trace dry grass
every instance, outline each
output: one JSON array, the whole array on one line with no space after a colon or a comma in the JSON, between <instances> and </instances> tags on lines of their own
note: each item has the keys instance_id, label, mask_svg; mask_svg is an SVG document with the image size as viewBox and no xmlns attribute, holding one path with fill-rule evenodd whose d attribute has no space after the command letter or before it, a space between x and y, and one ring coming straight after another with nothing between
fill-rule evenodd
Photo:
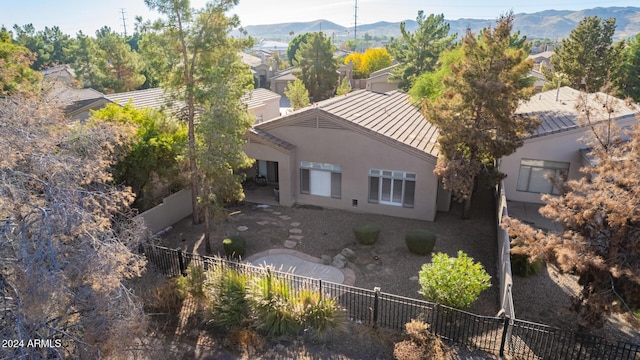
<instances>
[{"instance_id":1,"label":"dry grass","mask_svg":"<svg viewBox=\"0 0 640 360\"><path fill-rule=\"evenodd\" d=\"M436 336L429 331L429 325L425 323L416 320L412 320L411 322L406 324L406 332L408 339L395 344L394 349L394 358L400 360L452 360L453 356L451 350Z\"/></svg>"}]
</instances>

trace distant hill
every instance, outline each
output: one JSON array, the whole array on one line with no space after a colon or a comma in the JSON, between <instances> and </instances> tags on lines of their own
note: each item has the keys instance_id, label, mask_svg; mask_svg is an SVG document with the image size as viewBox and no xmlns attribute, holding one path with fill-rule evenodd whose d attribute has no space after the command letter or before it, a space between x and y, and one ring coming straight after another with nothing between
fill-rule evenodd
<instances>
[{"instance_id":1,"label":"distant hill","mask_svg":"<svg viewBox=\"0 0 640 360\"><path fill-rule=\"evenodd\" d=\"M628 38L640 33L640 7L599 7L595 8L577 11L560 10L549 10L528 14L524 13L516 14L514 27L529 38L548 38L552 40L566 38L569 34L585 16L598 16L605 19L615 17L617 26L616 39ZM265 25L252 25L244 27L248 34L257 39L269 39L287 41L291 39L290 33L293 32L294 36L302 33L322 31L330 36L346 37L353 36L353 27L347 27L325 20L317 20L310 22L296 22ZM400 33L400 22L378 22L376 23L358 25L357 31L360 35L366 33L372 36L398 37ZM474 32L495 24L495 19L464 19L446 20L450 25L452 33L463 34L469 26ZM417 23L413 20L406 20L406 28L411 31L417 29Z\"/></svg>"}]
</instances>

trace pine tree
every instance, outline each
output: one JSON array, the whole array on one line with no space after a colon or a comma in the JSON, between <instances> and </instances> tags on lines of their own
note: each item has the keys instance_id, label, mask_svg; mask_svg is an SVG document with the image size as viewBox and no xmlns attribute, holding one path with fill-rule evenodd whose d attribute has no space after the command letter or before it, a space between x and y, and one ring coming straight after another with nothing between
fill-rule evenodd
<instances>
[{"instance_id":1,"label":"pine tree","mask_svg":"<svg viewBox=\"0 0 640 360\"><path fill-rule=\"evenodd\" d=\"M309 93L307 89L303 83L300 79L297 79L293 82L289 82L284 92L285 96L289 99L292 107L294 111L305 107L309 105Z\"/></svg>"},{"instance_id":2,"label":"pine tree","mask_svg":"<svg viewBox=\"0 0 640 360\"><path fill-rule=\"evenodd\" d=\"M178 99L185 102L184 116L188 125L189 161L192 194L193 222L199 224L201 209L204 214L206 251L210 253L210 219L218 213L225 202L242 197L241 176L234 170L251 164L244 152L242 138L251 126L251 119L246 108L241 102L241 97L250 89L253 82L250 69L242 63L238 54L250 47L253 42L249 39L237 39L229 36L230 31L240 25L237 16L227 17L227 13L237 4L239 0L218 0L209 2L200 10L191 9L188 1L178 0L145 0L147 6L164 14L168 19L155 24L153 37L158 38L165 47L154 51L165 59L163 86ZM196 113L198 117L198 126L196 127Z\"/></svg>"},{"instance_id":3,"label":"pine tree","mask_svg":"<svg viewBox=\"0 0 640 360\"><path fill-rule=\"evenodd\" d=\"M604 86L617 65L619 48L613 45L612 39L615 32L616 24L615 18L603 20L596 16L591 17L585 17L571 33L567 39L562 39L562 47L556 47L554 55L551 60L554 73L568 79L572 87L576 89L584 89L588 92L597 92ZM548 82L554 80L546 75Z\"/></svg>"},{"instance_id":4,"label":"pine tree","mask_svg":"<svg viewBox=\"0 0 640 360\"><path fill-rule=\"evenodd\" d=\"M399 87L404 90L408 90L413 84L416 78L420 75L426 72L430 72L434 70L441 52L451 47L457 34L449 35L450 25L444 21L444 14L436 15L430 14L427 18L422 10L420 10L416 19L419 28L413 33L406 30L406 23L402 22L400 28L402 37L390 43L387 47L389 52L400 65L393 72L393 78L400 80Z\"/></svg>"},{"instance_id":5,"label":"pine tree","mask_svg":"<svg viewBox=\"0 0 640 360\"><path fill-rule=\"evenodd\" d=\"M337 64L333 57L334 48L331 44L330 39L326 38L322 33L311 33L308 38L307 43L302 43L299 48L296 54L296 65L298 68L293 74L300 78L308 90L311 97L315 102L325 99L333 95L337 82L338 76L337 71Z\"/></svg>"},{"instance_id":6,"label":"pine tree","mask_svg":"<svg viewBox=\"0 0 640 360\"><path fill-rule=\"evenodd\" d=\"M442 179L444 188L450 191L458 201L464 202L463 218L469 218L472 193L477 176L484 167L491 170L494 160L514 152L523 142L524 136L534 130L538 123L534 119L527 117L515 117L514 114L520 100L528 99L534 91L526 79L532 65L530 61L526 61L526 52L521 48L512 47L511 31L513 26L513 14L507 14L499 19L495 28L484 29L477 38L469 29L462 40L462 48L463 54L460 61L451 65L452 74L444 79L445 90L442 96L434 100L424 99L423 106L425 117L439 128L440 156L434 173ZM493 170L493 181L502 176L497 170Z\"/></svg>"}]
</instances>

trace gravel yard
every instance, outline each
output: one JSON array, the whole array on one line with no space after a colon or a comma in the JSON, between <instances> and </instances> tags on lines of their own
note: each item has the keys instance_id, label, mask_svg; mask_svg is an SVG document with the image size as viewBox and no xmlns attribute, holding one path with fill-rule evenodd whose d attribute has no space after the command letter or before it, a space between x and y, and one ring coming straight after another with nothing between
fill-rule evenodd
<instances>
[{"instance_id":1,"label":"gravel yard","mask_svg":"<svg viewBox=\"0 0 640 360\"><path fill-rule=\"evenodd\" d=\"M383 292L421 299L417 277L422 265L430 261L430 256L421 256L409 253L403 236L407 230L421 228L430 230L438 235L434 252L444 252L455 257L458 250L462 250L477 261L481 262L492 277L492 287L484 292L470 310L481 315L495 315L499 309L498 298L499 287L496 275L497 247L495 237L493 206L488 192L479 194L475 199L474 213L471 220L461 220L457 206L450 213L438 213L436 222L430 222L309 207L286 208L277 206L259 207L255 204L243 203L231 209L232 214L228 220L216 225L211 237L213 254L223 253L222 240L226 235L242 234L247 241L247 256L273 248L284 248L287 240L295 243L294 249L319 258L323 255L336 256L346 247L355 251L356 257L346 265L356 273L355 287L369 289L379 286ZM205 254L203 238L203 225L192 226L190 217L179 222L163 239L163 244L171 248L182 247L185 251ZM364 222L379 224L382 230L376 243L372 245L360 245L355 238L351 227Z\"/></svg>"}]
</instances>

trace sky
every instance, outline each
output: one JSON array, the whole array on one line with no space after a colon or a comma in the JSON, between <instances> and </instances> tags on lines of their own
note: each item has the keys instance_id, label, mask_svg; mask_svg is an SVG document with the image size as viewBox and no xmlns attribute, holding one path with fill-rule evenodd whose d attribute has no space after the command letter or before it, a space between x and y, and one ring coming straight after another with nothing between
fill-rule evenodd
<instances>
[{"instance_id":1,"label":"sky","mask_svg":"<svg viewBox=\"0 0 640 360\"><path fill-rule=\"evenodd\" d=\"M0 0L0 24L10 28L15 24L21 25L32 23L37 30L41 30L45 27L59 26L64 33L74 35L80 30L87 34L94 35L96 30L106 25L123 34L123 10L128 35L134 31L135 16L141 16L146 20L158 19L159 14L150 11L141 0ZM358 24L368 24L380 21L396 22L415 18L419 9L428 14L444 14L446 20L454 20L462 18L495 19L501 14L511 10L515 13L530 13L545 10L579 10L597 7L622 6L631 6L640 7L640 0L451 0L358 0ZM348 27L354 26L354 10L355 0L241 0L232 12L238 15L243 26L289 22L299 22L323 19ZM192 7L201 8L207 0L191 0Z\"/></svg>"}]
</instances>

